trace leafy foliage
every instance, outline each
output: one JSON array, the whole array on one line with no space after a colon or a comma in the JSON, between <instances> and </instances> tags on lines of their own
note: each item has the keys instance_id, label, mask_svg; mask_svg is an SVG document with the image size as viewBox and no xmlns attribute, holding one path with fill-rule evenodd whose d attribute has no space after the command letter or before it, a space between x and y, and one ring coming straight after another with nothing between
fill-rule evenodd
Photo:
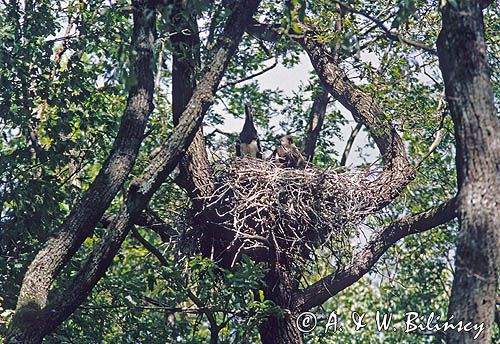
<instances>
[{"instance_id":1,"label":"leafy foliage","mask_svg":"<svg viewBox=\"0 0 500 344\"><path fill-rule=\"evenodd\" d=\"M126 101L131 24L129 3L124 1L38 1L3 1L0 10L0 339L10 321L24 272L41 245L61 223L74 202L94 178L109 151ZM353 11L341 6L342 16L332 0L290 1L287 6L264 0L255 19L262 22L277 23L298 34L301 22L314 23L322 40L338 51L351 78L379 101L392 122L396 123L412 160L416 163L424 156L440 128L444 137L436 150L424 161L413 184L381 215L369 219L360 229L354 247L376 228L404 214L421 211L456 194L453 131L446 109L439 105L443 87L435 56L419 48L388 37L387 32L369 18L378 18L390 33L434 47L440 23L436 1L398 0L373 2L361 0L344 1ZM262 296L264 266L245 259L232 271L220 268L214 261L183 249L142 227L137 231L160 252L169 265L165 266L133 237L128 237L110 269L84 304L55 333L46 339L46 343L206 343L211 327L207 312L211 312L219 327L219 343L258 343L258 324L268 315L283 312ZM283 91L283 81L277 79L273 88L265 88L260 77L245 79L267 68L305 70L307 57L286 34L272 44L246 34L228 69L214 105L205 118L207 144L214 160L219 156L231 155L246 101L251 102L265 151L272 152L280 135L292 134L301 145L314 93L322 87L313 72L294 92ZM384 255L374 271L314 312L326 315L335 310L338 314L388 312L401 316L410 310L426 314L446 311L451 284L456 222L404 240ZM139 158L129 180L149 163L152 152L172 131L170 88L171 49L167 29L168 7L160 18L157 29L158 83L156 87L155 106ZM313 163L319 166L338 165L352 120L346 110L332 100L328 106ZM201 61L205 61L229 11L226 1L188 1L199 22ZM191 226L182 217L190 199L177 187L168 183L159 190L149 205L182 236ZM375 343L441 343L440 333L377 332L373 329L335 333L338 342ZM500 104L499 36L500 25L498 5L484 11L496 102ZM105 230L99 227L66 268L57 283L65 286ZM332 259L318 251L312 269L305 271L301 282L305 285L333 272ZM357 166L372 164L379 156L362 154L375 144L365 138L350 155ZM333 338L322 326L306 337L306 343L322 343ZM117 196L108 212L115 213L123 203L123 192ZM238 127L223 127L227 122L238 123ZM338 17L343 25L340 31L336 28Z\"/></svg>"}]
</instances>

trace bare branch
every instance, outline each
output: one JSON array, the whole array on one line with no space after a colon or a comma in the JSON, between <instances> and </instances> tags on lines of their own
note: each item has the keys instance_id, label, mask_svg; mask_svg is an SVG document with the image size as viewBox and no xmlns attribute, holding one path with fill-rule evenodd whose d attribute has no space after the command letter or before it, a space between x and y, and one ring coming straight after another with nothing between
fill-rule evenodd
<instances>
[{"instance_id":1,"label":"bare branch","mask_svg":"<svg viewBox=\"0 0 500 344\"><path fill-rule=\"evenodd\" d=\"M288 35L288 34L281 24L266 24L255 21L247 27L247 32L252 35L259 38L261 40L269 42L275 42L279 40L282 35ZM301 37L303 35L298 35Z\"/></svg>"},{"instance_id":2,"label":"bare branch","mask_svg":"<svg viewBox=\"0 0 500 344\"><path fill-rule=\"evenodd\" d=\"M303 152L305 157L307 161L312 161L318 138L322 128L326 112L326 110L329 100L329 95L326 90L322 89L316 96L314 100L311 108L303 146Z\"/></svg>"},{"instance_id":3,"label":"bare branch","mask_svg":"<svg viewBox=\"0 0 500 344\"><path fill-rule=\"evenodd\" d=\"M149 208L135 218L134 223L135 225L140 226L152 230L158 234L163 242L167 242L172 236L176 234L174 228L164 221L160 217L156 212ZM106 228L112 224L116 219L116 215L105 213L99 222L97 226L104 228Z\"/></svg>"},{"instance_id":4,"label":"bare branch","mask_svg":"<svg viewBox=\"0 0 500 344\"><path fill-rule=\"evenodd\" d=\"M92 305L88 306L79 306L78 309L88 310L119 309L123 308L124 309L129 309L152 310L158 310L164 312L166 311L171 313L175 313L180 312L190 314L203 314L208 310L205 308L185 308L177 307L155 306L140 306L118 305Z\"/></svg>"},{"instance_id":5,"label":"bare branch","mask_svg":"<svg viewBox=\"0 0 500 344\"><path fill-rule=\"evenodd\" d=\"M174 228L169 224L164 221L156 212L149 208L146 208L139 216L135 218L134 224L148 229L152 230L158 234L163 242L167 242L176 232Z\"/></svg>"},{"instance_id":6,"label":"bare branch","mask_svg":"<svg viewBox=\"0 0 500 344\"><path fill-rule=\"evenodd\" d=\"M419 161L416 165L417 168L433 153L440 143L442 139L442 137L443 129L440 129L436 132L434 140L430 146L429 147L427 152L426 153Z\"/></svg>"},{"instance_id":7,"label":"bare branch","mask_svg":"<svg viewBox=\"0 0 500 344\"><path fill-rule=\"evenodd\" d=\"M278 56L276 56L273 64L253 74L247 76L241 79L233 81L230 81L220 86L219 89L223 89L229 86L233 86L240 83L250 80L264 74L269 71L275 68L278 64L279 63Z\"/></svg>"},{"instance_id":8,"label":"bare branch","mask_svg":"<svg viewBox=\"0 0 500 344\"><path fill-rule=\"evenodd\" d=\"M158 249L153 245L146 240L143 236L141 236L137 229L133 228L132 231L132 237L133 237L138 241L152 254L156 257L163 266L168 266L169 264L168 262Z\"/></svg>"},{"instance_id":9,"label":"bare branch","mask_svg":"<svg viewBox=\"0 0 500 344\"><path fill-rule=\"evenodd\" d=\"M352 7L347 4L340 1L333 0L334 3L339 5L346 10L352 13L358 14L373 22L374 24L384 32L385 37L391 40L399 42L421 49L433 55L437 55L436 49L427 45L424 43L405 38L398 34L393 32L388 28L385 25L383 21L379 19L372 16L364 11L356 9Z\"/></svg>"},{"instance_id":10,"label":"bare branch","mask_svg":"<svg viewBox=\"0 0 500 344\"><path fill-rule=\"evenodd\" d=\"M399 240L409 235L423 232L450 221L457 216L457 212L456 197L447 202L438 206L417 214L404 217L387 225L372 235L369 241L359 252L355 254L350 264L345 267L341 268L336 272L318 281L296 294L294 309L299 313L305 311L322 304L331 297L337 294L357 281L369 271L386 251Z\"/></svg>"},{"instance_id":11,"label":"bare branch","mask_svg":"<svg viewBox=\"0 0 500 344\"><path fill-rule=\"evenodd\" d=\"M356 137L361 129L362 125L361 123L357 123L355 127L355 128L352 129L350 136L347 142L340 162L340 166L345 166L349 155Z\"/></svg>"},{"instance_id":12,"label":"bare branch","mask_svg":"<svg viewBox=\"0 0 500 344\"><path fill-rule=\"evenodd\" d=\"M443 90L438 101L436 112L441 115L441 123L440 128L436 131L434 140L430 146L429 146L428 150L424 156L420 159L416 165L416 168L420 167L423 162L433 153L440 143L442 139L444 120L441 113L444 105L444 99L445 91L443 87Z\"/></svg>"},{"instance_id":13,"label":"bare branch","mask_svg":"<svg viewBox=\"0 0 500 344\"><path fill-rule=\"evenodd\" d=\"M160 94L161 90L161 79L163 70L164 56L165 43L163 39L160 39L160 45L158 57L157 68L155 80L155 91L157 96Z\"/></svg>"},{"instance_id":14,"label":"bare branch","mask_svg":"<svg viewBox=\"0 0 500 344\"><path fill-rule=\"evenodd\" d=\"M226 132L220 129L216 128L212 131L213 132L207 134L206 137L212 137L216 135L214 134L219 134L231 139L236 139L238 135L237 133Z\"/></svg>"}]
</instances>

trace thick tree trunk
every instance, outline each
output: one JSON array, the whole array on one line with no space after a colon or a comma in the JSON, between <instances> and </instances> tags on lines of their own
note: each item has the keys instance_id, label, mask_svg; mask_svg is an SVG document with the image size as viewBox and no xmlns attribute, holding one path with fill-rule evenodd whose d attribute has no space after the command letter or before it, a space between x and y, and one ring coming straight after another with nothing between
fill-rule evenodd
<instances>
[{"instance_id":1,"label":"thick tree trunk","mask_svg":"<svg viewBox=\"0 0 500 344\"><path fill-rule=\"evenodd\" d=\"M292 315L286 314L281 317L274 315L267 319L259 328L262 344L303 344L302 336L296 325L295 319Z\"/></svg>"},{"instance_id":2,"label":"thick tree trunk","mask_svg":"<svg viewBox=\"0 0 500 344\"><path fill-rule=\"evenodd\" d=\"M204 115L213 102L214 96L225 70L237 48L247 24L255 12L259 4L259 0L243 0L237 4L236 8L227 21L224 30L218 38L215 52L185 109L180 117L179 122L172 134L165 142L143 173L131 183L128 193L125 207L109 226L107 234L96 246L81 270L74 279L69 287L47 308L46 313L51 315L50 330L52 330L71 314L83 301L108 268L135 220L145 208L151 198L180 161L200 126Z\"/></svg>"},{"instance_id":3,"label":"thick tree trunk","mask_svg":"<svg viewBox=\"0 0 500 344\"><path fill-rule=\"evenodd\" d=\"M457 149L456 161L459 187L459 210L460 230L457 245L454 280L448 313L449 317L454 316L454 321L484 323L484 330L478 339L474 341L472 332L447 331L447 343L490 343L492 337L499 269L500 246L500 126L495 106L488 68L487 55L484 39L484 25L479 1L463 0L453 4L447 3L442 8L442 30L438 40L438 51L440 64L446 87L446 96L454 123Z\"/></svg>"},{"instance_id":4,"label":"thick tree trunk","mask_svg":"<svg viewBox=\"0 0 500 344\"><path fill-rule=\"evenodd\" d=\"M196 83L196 70L200 68L200 43L196 19L192 12L192 8L187 7L183 1L175 1L172 16L171 40L173 51L172 76L172 104L174 125L177 125L180 117L193 93ZM202 127L200 127L179 166L181 172L175 182L185 189L191 197L206 196L213 191L213 184ZM199 203L194 199L195 206Z\"/></svg>"},{"instance_id":5,"label":"thick tree trunk","mask_svg":"<svg viewBox=\"0 0 500 344\"><path fill-rule=\"evenodd\" d=\"M283 310L284 314L271 316L262 323L259 327L259 331L261 338L263 344L302 344L303 342L301 333L296 325L295 316L292 312L292 306L294 302L293 298L298 289L298 282L293 276L287 263L279 263L267 273L265 279L267 287L265 294L266 299L271 300Z\"/></svg>"},{"instance_id":6,"label":"thick tree trunk","mask_svg":"<svg viewBox=\"0 0 500 344\"><path fill-rule=\"evenodd\" d=\"M59 231L48 240L30 265L25 275L19 295L16 312L7 337L7 343L35 343L40 341L42 335L40 329L44 327L44 315L40 311L45 307L50 286L62 268L78 249L87 236L91 233L127 177L134 163L144 136L144 131L149 115L153 109L153 82L152 61L154 40L153 35L155 19L154 10L147 1L134 1L134 28L132 38L132 73L136 83L130 90L126 108L122 117L119 131L109 156L95 180L69 214Z\"/></svg>"}]
</instances>

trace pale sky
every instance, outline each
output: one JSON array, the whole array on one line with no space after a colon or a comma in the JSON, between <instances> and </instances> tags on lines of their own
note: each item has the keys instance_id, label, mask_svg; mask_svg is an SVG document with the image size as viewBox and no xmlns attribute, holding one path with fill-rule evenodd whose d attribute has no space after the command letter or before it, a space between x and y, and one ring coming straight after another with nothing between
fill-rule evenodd
<instances>
[{"instance_id":1,"label":"pale sky","mask_svg":"<svg viewBox=\"0 0 500 344\"><path fill-rule=\"evenodd\" d=\"M279 64L273 69L254 79L259 81L261 89L278 89L282 90L285 96L291 96L294 91L299 91L300 86L308 81L313 68L306 54L303 54L300 59L300 63L291 68L285 68L283 65ZM339 109L348 121L348 124L342 127L342 140L334 139L336 151L341 155L344 150L345 144L349 137L352 129L355 127L355 123L349 111L345 109L342 105L337 102L333 106ZM356 138L347 162L347 166L351 165L357 165L363 162L356 151L358 147L364 146L367 141L367 134L362 130ZM216 127L226 132L239 132L243 126L244 118L235 119L232 115L226 115L224 124ZM374 150L366 150L362 153L366 156L375 158L378 152ZM225 113L223 106L216 106L215 111L219 113ZM271 124L278 124L280 120L278 116L271 119ZM305 108L311 107L310 104ZM373 58L367 57L371 60Z\"/></svg>"}]
</instances>

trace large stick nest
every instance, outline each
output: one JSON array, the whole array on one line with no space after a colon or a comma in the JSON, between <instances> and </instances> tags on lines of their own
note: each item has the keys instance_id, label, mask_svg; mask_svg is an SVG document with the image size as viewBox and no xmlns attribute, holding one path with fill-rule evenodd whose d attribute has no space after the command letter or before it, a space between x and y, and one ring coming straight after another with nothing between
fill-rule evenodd
<instances>
[{"instance_id":1,"label":"large stick nest","mask_svg":"<svg viewBox=\"0 0 500 344\"><path fill-rule=\"evenodd\" d=\"M274 162L248 158L237 158L217 166L215 175L216 187L214 194L204 199L204 209L201 213L209 224L216 226L217 231L226 233L219 238L225 238L227 248L233 246L234 262L239 253L250 252L257 247L265 246L277 253L306 258L314 248L327 244L339 253L341 244L348 242L356 225L370 213L370 200L366 200L367 178L366 173L356 172L342 172L338 169L309 167L302 170L285 168Z\"/></svg>"},{"instance_id":2,"label":"large stick nest","mask_svg":"<svg viewBox=\"0 0 500 344\"><path fill-rule=\"evenodd\" d=\"M366 173L357 172L343 172L339 169L310 167L302 170L286 168L274 162L248 158L238 158L217 165L215 174L216 188L212 195L203 199L204 207L201 214L209 225L217 229L211 233L225 243L226 251L233 246L235 262L239 253L253 252L257 247L265 247L276 253L295 257L300 256L304 258L321 245L326 245L341 254L341 246L348 243L353 234L353 228L371 212L366 192L368 181Z\"/></svg>"}]
</instances>

